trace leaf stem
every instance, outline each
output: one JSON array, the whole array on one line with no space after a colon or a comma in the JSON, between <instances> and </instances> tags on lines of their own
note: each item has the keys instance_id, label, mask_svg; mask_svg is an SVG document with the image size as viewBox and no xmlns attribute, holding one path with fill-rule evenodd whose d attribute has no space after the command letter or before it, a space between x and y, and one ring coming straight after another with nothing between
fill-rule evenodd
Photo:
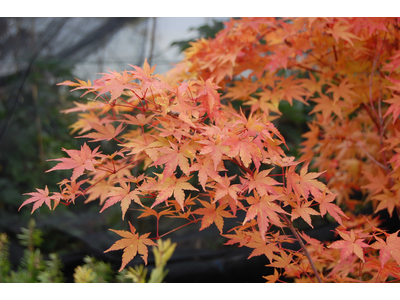
<instances>
[{"instance_id":1,"label":"leaf stem","mask_svg":"<svg viewBox=\"0 0 400 300\"><path fill-rule=\"evenodd\" d=\"M176 228L171 230L166 233L165 233L158 237L161 238L175 231L184 227L193 223L196 223L202 219L197 219L193 221L191 221L189 222Z\"/></svg>"}]
</instances>

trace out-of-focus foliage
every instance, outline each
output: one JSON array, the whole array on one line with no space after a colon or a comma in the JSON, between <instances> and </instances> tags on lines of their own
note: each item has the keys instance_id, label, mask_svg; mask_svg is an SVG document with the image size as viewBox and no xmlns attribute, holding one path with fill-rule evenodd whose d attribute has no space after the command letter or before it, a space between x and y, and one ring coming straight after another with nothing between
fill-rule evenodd
<instances>
[{"instance_id":1,"label":"out-of-focus foliage","mask_svg":"<svg viewBox=\"0 0 400 300\"><path fill-rule=\"evenodd\" d=\"M21 228L21 234L18 234L19 244L25 247L20 265L14 270L9 260L10 255L9 251L10 241L6 233L0 233L0 282L11 283L58 283L65 282L65 277L62 271L63 266L57 254L52 253L48 255L48 259L46 259L39 248L43 243L42 230L35 228L36 224L35 220L31 219L28 224L28 228ZM139 282L139 283L150 282L154 283L159 282L163 282L168 272L165 268L176 247L176 243L171 243L170 239L164 241L160 239L157 243L159 247L152 247L156 262L156 267L152 269L151 274L149 279L145 278L149 270L142 265L129 268L118 274L113 270L111 264L108 262L99 261L93 257L87 255L84 259L84 264L76 267L74 271L73 278L75 283Z\"/></svg>"},{"instance_id":2,"label":"out-of-focus foliage","mask_svg":"<svg viewBox=\"0 0 400 300\"><path fill-rule=\"evenodd\" d=\"M32 283L36 282L49 283L59 283L64 281L63 275L61 271L62 266L61 262L56 254L50 254L48 260L44 260L43 256L39 248L35 248L35 246L39 247L43 242L41 230L35 228L35 223L34 219L31 219L28 224L28 228L21 228L22 233L18 235L20 242L20 244L26 247L24 250L20 265L18 266L16 270L11 270L11 264L9 261L9 241L7 235L4 233L0 234L0 282L19 283Z\"/></svg>"}]
</instances>

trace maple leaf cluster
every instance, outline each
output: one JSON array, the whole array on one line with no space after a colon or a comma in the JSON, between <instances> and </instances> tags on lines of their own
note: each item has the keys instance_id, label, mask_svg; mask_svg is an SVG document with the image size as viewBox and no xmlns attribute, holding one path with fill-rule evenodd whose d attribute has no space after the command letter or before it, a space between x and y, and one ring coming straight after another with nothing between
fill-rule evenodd
<instances>
[{"instance_id":1,"label":"maple leaf cluster","mask_svg":"<svg viewBox=\"0 0 400 300\"><path fill-rule=\"evenodd\" d=\"M136 207L142 211L141 217L157 217L157 231L152 239L150 233L139 235L130 220L130 231L113 231L124 238L118 241L107 251L124 249L121 271L138 252L147 264L147 247L168 233L160 233L158 225L161 217L186 218L187 225L201 222L200 231L214 224L223 236L228 238L227 245L237 244L254 249L249 257L265 255L276 270L273 275L265 277L270 283L293 277L295 281L326 282L382 282L400 279L399 238L396 233L388 233L379 228L379 220L370 216L356 216L353 212L357 200L352 198L356 191L364 193L366 202L371 201L375 212L387 210L391 217L395 210L400 211L399 193L400 185L400 135L398 118L400 114L400 81L399 18L244 18L230 20L214 39L196 41L186 50L184 60L164 76L154 74L155 69L148 64L121 72L111 71L92 83L79 80L60 83L84 91L83 96L94 94L92 101L80 103L63 113L80 112L78 121L71 126L80 138L87 138L89 143L114 140L120 148L109 156L84 144L80 150L63 150L71 157L56 159L59 163L49 171L72 169L72 177L60 182L60 192L49 193L48 188L27 194L32 196L22 204L34 203L32 212L44 204L53 209L60 203L71 204L80 196L86 196L86 203L98 199L103 211L113 205L120 205L123 220L129 208ZM294 99L304 105L312 105L313 120L308 124L310 130L304 134L300 159L285 155L286 141L273 122L281 116L280 103L285 100L292 106ZM329 216L338 223L337 234L338 240L329 244L311 238L293 227L300 220L312 228L314 218ZM246 213L239 226L224 231L224 218L237 218L238 209ZM285 249L283 243L300 243L300 251ZM238 174L228 173L234 164ZM141 173L133 176L132 169Z\"/></svg>"}]
</instances>

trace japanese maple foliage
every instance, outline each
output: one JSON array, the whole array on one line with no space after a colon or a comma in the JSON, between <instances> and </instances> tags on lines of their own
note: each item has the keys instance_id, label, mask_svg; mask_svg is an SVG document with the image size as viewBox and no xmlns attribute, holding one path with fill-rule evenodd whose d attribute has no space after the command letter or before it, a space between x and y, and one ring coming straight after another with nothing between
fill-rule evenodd
<instances>
[{"instance_id":1,"label":"japanese maple foliage","mask_svg":"<svg viewBox=\"0 0 400 300\"><path fill-rule=\"evenodd\" d=\"M43 204L73 203L79 196L88 195L86 202L98 199L103 206L100 212L115 204L121 205L122 220L130 207L144 211L140 217L157 217L157 232L139 235L130 219L130 232L114 231L124 237L106 251L124 249L121 270L138 253L147 261L147 246L153 244L152 240L167 235L158 231L159 221L166 222L169 217L187 218L187 225L201 221L201 230L216 225L228 245L237 244L254 249L250 256L265 255L277 272L264 278L271 282L282 281L293 276L296 282L380 282L400 280L398 232L390 234L379 228L379 219L354 213L354 192L363 192L365 203L372 202L374 212L385 210L391 215L400 208L400 134L398 117L400 113L400 18L246 18L225 23L225 28L213 39L196 41L186 51L184 60L164 76L154 74L154 69L145 61L143 68L133 66L132 70L110 72L92 83L80 80L60 83L85 91L83 95L93 94L94 101L80 103L65 112L82 112L72 129L89 142L116 140L119 148L115 153L106 155L96 148L92 151L86 143L80 150L63 150L71 157L56 159L59 163L50 170L72 169L72 177L60 182L60 192L50 194L47 188L33 193L21 206L34 202L32 213ZM286 141L273 122L283 114L279 111L281 101L298 101L305 105L313 105L310 131L305 133L299 160L285 154ZM338 222L337 240L330 244L312 238L296 229L293 222L301 219L312 228L315 218L328 218ZM245 210L245 218L234 228L224 227L224 218L237 218L237 210ZM281 244L296 241L302 246L299 251L285 249ZM233 175L227 171L233 163L240 171ZM131 168L141 171L133 177ZM154 167L158 171L150 173L145 171ZM90 184L85 189L81 188L82 183Z\"/></svg>"}]
</instances>

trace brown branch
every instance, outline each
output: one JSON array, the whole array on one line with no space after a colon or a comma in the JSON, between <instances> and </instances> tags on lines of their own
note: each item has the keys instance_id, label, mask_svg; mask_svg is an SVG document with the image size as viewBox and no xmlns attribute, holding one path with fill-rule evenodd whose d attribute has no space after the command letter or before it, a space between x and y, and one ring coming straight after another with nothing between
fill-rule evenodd
<instances>
[{"instance_id":1,"label":"brown branch","mask_svg":"<svg viewBox=\"0 0 400 300\"><path fill-rule=\"evenodd\" d=\"M317 270L309 253L302 240L302 239L298 233L297 230L291 223L285 214L281 214L282 217L285 221L287 225L294 235L299 243L310 264L318 282L322 284L322 280Z\"/></svg>"},{"instance_id":2,"label":"brown branch","mask_svg":"<svg viewBox=\"0 0 400 300\"><path fill-rule=\"evenodd\" d=\"M338 60L338 58L336 48L337 47L333 46L333 50L335 58L335 62L339 61Z\"/></svg>"}]
</instances>

